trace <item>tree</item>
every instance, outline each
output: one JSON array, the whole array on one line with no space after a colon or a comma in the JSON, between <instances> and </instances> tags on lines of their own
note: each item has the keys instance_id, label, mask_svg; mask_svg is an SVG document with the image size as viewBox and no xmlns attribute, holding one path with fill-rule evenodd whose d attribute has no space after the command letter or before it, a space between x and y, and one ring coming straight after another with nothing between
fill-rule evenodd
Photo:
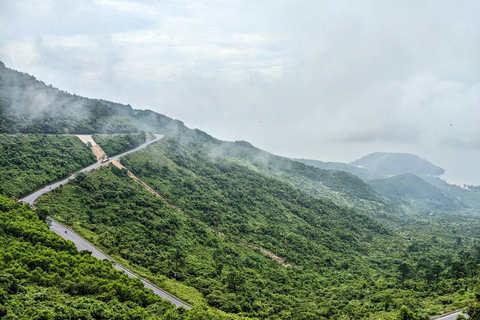
<instances>
[{"instance_id":1,"label":"tree","mask_svg":"<svg viewBox=\"0 0 480 320\"><path fill-rule=\"evenodd\" d=\"M394 319L399 320L416 320L418 319L415 313L405 306L402 306L396 318Z\"/></svg>"},{"instance_id":2,"label":"tree","mask_svg":"<svg viewBox=\"0 0 480 320\"><path fill-rule=\"evenodd\" d=\"M457 260L452 262L451 270L455 277L457 279L461 278L464 275L465 271L465 266L463 262Z\"/></svg>"},{"instance_id":3,"label":"tree","mask_svg":"<svg viewBox=\"0 0 480 320\"><path fill-rule=\"evenodd\" d=\"M431 270L435 276L436 280L437 285L439 281L439 276L442 270L442 269L441 265L437 262L435 263L434 263L431 269Z\"/></svg>"},{"instance_id":4,"label":"tree","mask_svg":"<svg viewBox=\"0 0 480 320\"><path fill-rule=\"evenodd\" d=\"M411 267L408 263L404 262L405 263L400 264L398 268L399 276L400 279L402 283L402 287L404 285L404 281L408 278L409 278L411 271Z\"/></svg>"},{"instance_id":5,"label":"tree","mask_svg":"<svg viewBox=\"0 0 480 320\"><path fill-rule=\"evenodd\" d=\"M391 295L389 294L387 294L383 297L382 302L384 303L384 307L385 311L389 311L390 307L393 305L394 301Z\"/></svg>"}]
</instances>

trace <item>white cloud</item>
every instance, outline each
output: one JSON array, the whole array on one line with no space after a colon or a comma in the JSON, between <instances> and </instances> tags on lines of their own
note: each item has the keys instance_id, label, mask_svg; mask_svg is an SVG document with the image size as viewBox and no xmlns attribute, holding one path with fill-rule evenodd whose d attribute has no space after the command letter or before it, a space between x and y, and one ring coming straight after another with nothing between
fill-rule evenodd
<instances>
[{"instance_id":1,"label":"white cloud","mask_svg":"<svg viewBox=\"0 0 480 320\"><path fill-rule=\"evenodd\" d=\"M139 108L150 108L184 121L190 126L198 127L222 139L245 140L277 154L333 160L349 161L373 151L415 152L426 158L453 166L456 154L461 154L466 168L477 166L475 153L480 142L480 93L480 3L447 0L386 2L370 1L260 1L51 1L0 1L0 59L16 69L33 74L38 78L70 92L127 103ZM466 160L465 154L471 154L471 162ZM480 172L475 178L480 184Z\"/></svg>"}]
</instances>

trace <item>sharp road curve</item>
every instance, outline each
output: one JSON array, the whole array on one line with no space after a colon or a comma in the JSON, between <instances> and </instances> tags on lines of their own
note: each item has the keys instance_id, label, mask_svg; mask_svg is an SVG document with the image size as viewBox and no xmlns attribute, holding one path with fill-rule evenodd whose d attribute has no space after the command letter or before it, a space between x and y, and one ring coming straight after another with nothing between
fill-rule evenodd
<instances>
[{"instance_id":1,"label":"sharp road curve","mask_svg":"<svg viewBox=\"0 0 480 320\"><path fill-rule=\"evenodd\" d=\"M97 162L97 163L91 165L81 170L69 177L65 179L45 187L19 200L33 205L37 198L46 193L60 186L61 185L66 184L69 180L74 179L76 174L80 172L87 172L100 167L100 166L108 164L108 162L106 163ZM148 141L141 145L135 148L125 152L109 158L111 162L112 161L128 154L139 150L144 148L152 143L156 142L163 138L163 135L159 135L155 134L156 138L152 140Z\"/></svg>"},{"instance_id":2,"label":"sharp road curve","mask_svg":"<svg viewBox=\"0 0 480 320\"><path fill-rule=\"evenodd\" d=\"M61 236L61 237L74 243L78 250L87 250L91 252L93 256L99 259L106 259L113 262L113 265L115 269L125 272L130 277L136 277L140 278L146 288L152 289L154 293L163 298L170 301L178 307L182 306L190 310L191 306L170 294L164 290L151 283L147 280L140 277L126 268L117 263L109 256L74 232L55 220L49 219L50 226L50 230ZM74 179L77 173L63 180L43 188L19 200L33 205L37 198L46 193L68 182L69 180ZM156 138L128 151L112 157L110 157L110 161L121 157L144 148L149 145L163 138L163 135L155 135ZM80 172L87 172L109 163L98 162L79 171Z\"/></svg>"}]
</instances>

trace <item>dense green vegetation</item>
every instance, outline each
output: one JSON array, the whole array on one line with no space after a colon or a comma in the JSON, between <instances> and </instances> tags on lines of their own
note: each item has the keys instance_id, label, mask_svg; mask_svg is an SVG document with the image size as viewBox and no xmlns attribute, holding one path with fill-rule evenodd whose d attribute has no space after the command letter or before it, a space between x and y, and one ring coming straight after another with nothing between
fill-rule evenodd
<instances>
[{"instance_id":1,"label":"dense green vegetation","mask_svg":"<svg viewBox=\"0 0 480 320\"><path fill-rule=\"evenodd\" d=\"M125 171L111 167L94 171L43 197L38 206L73 224L78 231L161 286L178 271L177 277L184 285L196 288L203 298L192 291L180 297L188 300L191 294L199 304L203 300L212 306L228 312L268 318L301 319L317 318L358 319L372 315L385 319L393 319L403 304L418 312L433 314L464 306L473 299L472 291L476 284L480 257L474 229L461 241L453 232L442 237L442 223L425 221L399 238L367 217L301 193L283 183L265 177L231 161L211 161L208 156L181 146L171 139L165 139L155 145L125 157L122 162L183 212L170 207L161 199L147 192L138 184L132 184ZM285 259L293 267L285 267L248 245L262 247Z\"/></svg>"},{"instance_id":2,"label":"dense green vegetation","mask_svg":"<svg viewBox=\"0 0 480 320\"><path fill-rule=\"evenodd\" d=\"M288 262L298 263L295 259L296 255L292 250L297 251L306 244L297 243L295 237L290 240L278 242L283 238L289 239L294 234L317 242L318 247L307 248L319 255L308 262L319 267L328 265L329 251L353 252L367 251L364 242L379 235L388 238L389 232L374 221L353 211L336 206L332 202L313 198L304 194L277 180L266 177L233 162L219 158L212 162L208 155L182 147L173 140L167 138L162 140L158 145L124 158L123 163L142 179L189 215L205 222L223 232L235 235L241 234L244 238L290 259Z\"/></svg>"},{"instance_id":3,"label":"dense green vegetation","mask_svg":"<svg viewBox=\"0 0 480 320\"><path fill-rule=\"evenodd\" d=\"M72 136L48 135L44 134L38 135L10 135L0 134L0 194L9 196L21 197L49 183L66 177L74 172L95 162L95 157L89 148L78 139L78 137Z\"/></svg>"},{"instance_id":4,"label":"dense green vegetation","mask_svg":"<svg viewBox=\"0 0 480 320\"><path fill-rule=\"evenodd\" d=\"M181 144L208 155L212 160L226 158L232 160L241 165L247 167L264 175L284 182L295 188L319 199L329 199L339 205L353 208L357 211L378 219L389 225L404 215L403 211L399 210L395 205L383 197L356 176L347 172L335 170L324 170L282 157L273 155L259 149L244 141L238 141L233 143L220 141L198 131L183 135L175 138Z\"/></svg>"},{"instance_id":5,"label":"dense green vegetation","mask_svg":"<svg viewBox=\"0 0 480 320\"><path fill-rule=\"evenodd\" d=\"M241 237L227 234L225 238L213 232L205 225L191 218L186 217L178 211L168 206L160 199L143 190L140 185L133 184L123 171L112 168L97 170L85 176L80 175L70 184L54 191L43 198L38 205L42 210L48 210L72 223L76 221L80 223L77 227L84 228L84 235L95 234L90 238L111 253L129 261L153 281L162 285L162 275L173 278L173 272L178 270L178 279L200 291L210 305L228 312L241 312L245 315L288 318L293 314L297 318L319 317L323 314L335 314L345 301L346 297L337 302L325 304L325 309L321 311L317 310L316 304L324 300L322 286L329 281L318 273L308 272L299 267L286 268L257 251L242 244ZM342 287L335 289L341 292L353 290L351 294L358 295L364 290L356 287L352 277L348 282L353 288ZM310 255L314 263L324 264L325 257ZM289 243L297 240L294 234L288 234ZM336 263L333 258L341 253L332 253L331 263ZM346 277L346 272L338 272L338 277ZM332 273L326 268L321 268L322 273ZM355 268L362 268L359 260Z\"/></svg>"},{"instance_id":6,"label":"dense green vegetation","mask_svg":"<svg viewBox=\"0 0 480 320\"><path fill-rule=\"evenodd\" d=\"M369 181L369 185L373 187L376 191L395 202L403 206L407 211L419 214L432 214L439 211L451 211L460 209L461 205L456 201L446 195L441 190L425 181L421 178L413 174L402 174L386 179L382 179Z\"/></svg>"},{"instance_id":7,"label":"dense green vegetation","mask_svg":"<svg viewBox=\"0 0 480 320\"><path fill-rule=\"evenodd\" d=\"M10 199L0 196L0 318L5 319L165 319L197 319L197 317L184 316L185 311L175 309L174 306L155 295L149 289L144 289L140 280L130 278L123 273L115 270L108 261L102 261L94 258L86 251L78 252L73 244L64 240L48 230L47 226L27 206L23 206ZM196 310L192 314L207 314L207 310Z\"/></svg>"},{"instance_id":8,"label":"dense green vegetation","mask_svg":"<svg viewBox=\"0 0 480 320\"><path fill-rule=\"evenodd\" d=\"M94 140L103 150L108 156L113 156L124 152L134 148L142 144L146 141L146 135L143 131L142 133L128 134L109 135L101 134L96 134L92 136Z\"/></svg>"},{"instance_id":9,"label":"dense green vegetation","mask_svg":"<svg viewBox=\"0 0 480 320\"><path fill-rule=\"evenodd\" d=\"M128 135L99 135L105 133L153 132L168 135L163 141L122 159L122 163L166 199L153 195L129 177L126 171L110 166L85 174L41 198L36 213L42 217L53 214L135 271L197 306L191 311L178 310L142 288L140 283L113 270L108 262L95 260L87 252L77 253L71 244L48 232L47 228L29 209L0 196L0 312L7 313L6 318L33 319L65 318L226 319L235 318L211 307L237 315L274 319L362 319L417 319L471 305L470 313L474 319L480 314L474 292L479 290L480 256L480 187L459 188L436 178L405 175L372 182L372 188L339 164L300 163L264 152L243 141L222 142L199 130L190 130L181 122L147 110L135 110L130 106L102 100L88 99L68 94L0 64L0 132L77 133L96 133L95 138L109 155L120 153L144 142L144 133ZM94 162L94 155L75 136L35 135L0 135L0 194L19 197ZM370 171L354 169L364 178L409 172L439 174L441 169L416 156L374 154L363 163ZM345 171L316 169L326 165Z\"/></svg>"}]
</instances>

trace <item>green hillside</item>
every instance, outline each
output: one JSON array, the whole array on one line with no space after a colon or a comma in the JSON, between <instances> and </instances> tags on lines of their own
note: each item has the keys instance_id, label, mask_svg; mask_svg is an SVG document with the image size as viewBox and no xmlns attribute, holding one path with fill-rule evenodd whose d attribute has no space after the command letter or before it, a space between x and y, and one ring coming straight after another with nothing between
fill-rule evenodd
<instances>
[{"instance_id":1,"label":"green hillside","mask_svg":"<svg viewBox=\"0 0 480 320\"><path fill-rule=\"evenodd\" d=\"M460 204L465 208L475 212L480 215L480 186L467 186L461 187L457 185L447 183L447 182L441 179L436 177L426 176L427 177L422 177L423 179L443 192Z\"/></svg>"},{"instance_id":2,"label":"green hillside","mask_svg":"<svg viewBox=\"0 0 480 320\"><path fill-rule=\"evenodd\" d=\"M12 135L0 134L0 194L8 196L22 197L49 183L65 178L74 172L95 162L96 158L88 147L78 138L74 136L49 135L43 134L36 135L32 134L26 135Z\"/></svg>"},{"instance_id":3,"label":"green hillside","mask_svg":"<svg viewBox=\"0 0 480 320\"><path fill-rule=\"evenodd\" d=\"M103 100L90 99L72 95L47 85L31 76L4 67L4 72L0 74L0 123L4 120L5 126L0 125L0 132L42 132L109 133L136 132L141 131L162 134L174 138L182 145L203 151L213 157L217 156L237 159L239 164L258 171L268 176L285 182L315 197L329 199L340 205L355 208L361 212L384 221L396 221L403 213L355 176L342 171L323 170L301 164L286 158L275 156L252 146L248 143L239 141L234 143L221 141L199 130L187 128L183 123L152 111L134 109L130 106ZM104 137L100 144L107 149L109 155L118 153L136 143L118 139L114 141ZM40 113L31 109L39 95L44 97L38 110L48 110ZM95 139L102 139L100 135L96 135ZM41 129L35 126L42 123ZM26 95L21 94L28 91Z\"/></svg>"},{"instance_id":4,"label":"green hillside","mask_svg":"<svg viewBox=\"0 0 480 320\"><path fill-rule=\"evenodd\" d=\"M274 319L363 318L370 314L383 319L392 319L402 304L433 314L468 304L473 295L460 289L475 286L475 261L480 261L480 256L473 237L478 237L476 226L469 222L472 227L459 247L457 235L441 235L443 224L452 222L419 221L400 237L363 215L307 195L277 180L270 179L231 160L217 158L214 162L210 156L180 145L173 139L165 138L152 146L123 158L121 162L157 191L167 202L143 189L141 185L132 182L125 172L112 166L92 172L41 198L38 206L73 224L75 229L135 270L162 286L174 291L173 271L181 282L178 293L184 299L199 304L206 302L211 306L230 313ZM270 251L291 266L283 266L261 251Z\"/></svg>"},{"instance_id":5,"label":"green hillside","mask_svg":"<svg viewBox=\"0 0 480 320\"><path fill-rule=\"evenodd\" d=\"M296 191L287 185L254 172L229 161L212 162L197 152L182 147L172 139L165 139L146 149L125 157L122 162L175 206L182 208L181 212L169 206L161 199L144 190L122 171L113 167L92 172L41 198L38 207L72 223L82 232L111 253L122 259L160 285L169 285L165 277L172 279L174 271L178 271L177 277L185 285L196 288L203 298L185 289L184 300L199 303L203 300L212 306L231 313L267 318L286 318L330 317L352 312L359 315L368 311L363 308L349 312L343 308L353 297L364 297L361 280L374 274L380 275L392 266L392 257L387 257L382 246L386 243L401 250L402 240L372 220L351 210L341 208L328 201L321 201ZM260 247L270 251L292 267L285 267L261 252ZM366 267L367 259L376 259L378 265Z\"/></svg>"},{"instance_id":6,"label":"green hillside","mask_svg":"<svg viewBox=\"0 0 480 320\"><path fill-rule=\"evenodd\" d=\"M451 211L460 209L462 206L439 189L414 174L403 174L390 178L370 181L369 184L378 192L395 202L403 206L411 212L415 212L425 214L432 214L439 211Z\"/></svg>"},{"instance_id":7,"label":"green hillside","mask_svg":"<svg viewBox=\"0 0 480 320\"><path fill-rule=\"evenodd\" d=\"M142 144L146 141L146 135L143 131L142 133L126 134L109 135L103 134L96 134L92 136L94 140L102 149L108 156L114 156L129 150L133 149Z\"/></svg>"},{"instance_id":8,"label":"green hillside","mask_svg":"<svg viewBox=\"0 0 480 320\"><path fill-rule=\"evenodd\" d=\"M7 68L1 62L0 67L0 133L43 133L58 134L73 133L78 134L138 132L137 128L133 125L131 120L124 116L119 112L95 100L72 95L39 81L32 76Z\"/></svg>"},{"instance_id":9,"label":"green hillside","mask_svg":"<svg viewBox=\"0 0 480 320\"><path fill-rule=\"evenodd\" d=\"M33 212L26 206L21 205L10 199L0 196L0 318L5 319L170 319L237 319L220 312L203 308L194 308L193 310L177 309L171 304L155 295L151 290L143 288L143 283L137 279L130 278L122 272L115 270L109 261L102 261L92 257L88 251L78 252L73 244L50 232L47 225Z\"/></svg>"},{"instance_id":10,"label":"green hillside","mask_svg":"<svg viewBox=\"0 0 480 320\"><path fill-rule=\"evenodd\" d=\"M32 77L0 66L0 133L0 159L1 195L20 197L94 162L94 155L77 137L44 133L94 133L96 141L112 156L143 143L148 131L167 136L146 148L122 158L122 164L153 189L149 192L124 170L111 165L83 174L40 198L34 213L9 199L0 196L0 292L1 312L10 312L11 319L51 319L57 311L60 318L171 319L234 319L245 316L266 319L398 319L410 309L421 319L472 304L480 283L480 238L479 187L463 189L429 177L424 180L410 174L374 181L369 185L353 174L342 170L326 170L265 152L244 141L226 142L160 114L108 101L82 98L48 86ZM192 311L178 310L145 290L137 282L113 270L109 263L95 260L87 252L77 253L71 245L50 232L36 214L42 217L53 215L133 270L196 306ZM439 169L420 158L401 155L375 166L377 173L392 175L414 168L435 174ZM7 134L18 132L40 132L36 134Z\"/></svg>"},{"instance_id":11,"label":"green hillside","mask_svg":"<svg viewBox=\"0 0 480 320\"><path fill-rule=\"evenodd\" d=\"M354 208L360 212L388 223L398 220L403 216L403 212L356 176L348 172L333 170L324 170L283 157L277 156L259 149L244 141L226 142L216 139L198 130L192 130L174 137L179 143L204 154L211 160L226 158L266 176L282 181L299 190L320 199L329 199L339 205Z\"/></svg>"}]
</instances>

